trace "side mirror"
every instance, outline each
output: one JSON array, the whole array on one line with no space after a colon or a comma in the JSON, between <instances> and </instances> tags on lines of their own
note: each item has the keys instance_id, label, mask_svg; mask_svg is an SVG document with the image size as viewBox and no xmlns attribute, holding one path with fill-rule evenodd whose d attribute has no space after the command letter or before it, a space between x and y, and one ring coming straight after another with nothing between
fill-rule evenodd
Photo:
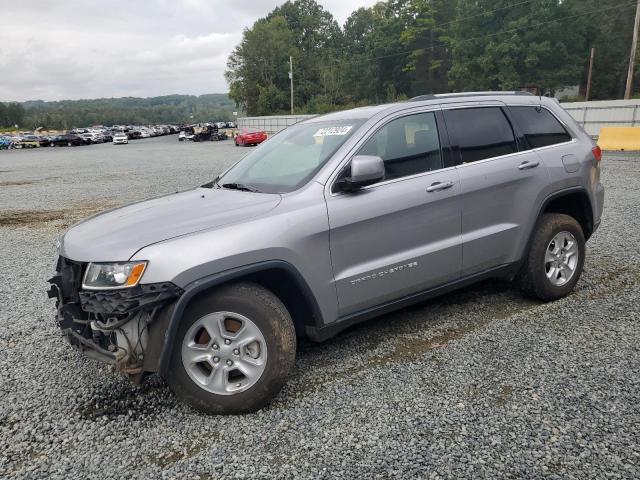
<instances>
[{"instance_id":1,"label":"side mirror","mask_svg":"<svg viewBox=\"0 0 640 480\"><path fill-rule=\"evenodd\" d=\"M340 181L340 188L344 191L353 191L358 189L378 182L384 179L385 175L384 163L381 157L368 155L359 155L352 158L350 168L350 176L346 177Z\"/></svg>"}]
</instances>

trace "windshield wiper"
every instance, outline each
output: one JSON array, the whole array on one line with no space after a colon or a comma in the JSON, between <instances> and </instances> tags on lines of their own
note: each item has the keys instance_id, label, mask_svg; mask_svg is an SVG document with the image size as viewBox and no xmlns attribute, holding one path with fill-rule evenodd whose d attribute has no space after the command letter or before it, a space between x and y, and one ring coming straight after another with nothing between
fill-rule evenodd
<instances>
[{"instance_id":1,"label":"windshield wiper","mask_svg":"<svg viewBox=\"0 0 640 480\"><path fill-rule=\"evenodd\" d=\"M221 185L222 188L233 189L243 191L254 192L258 192L260 191L255 188L244 184L238 183L226 183Z\"/></svg>"}]
</instances>

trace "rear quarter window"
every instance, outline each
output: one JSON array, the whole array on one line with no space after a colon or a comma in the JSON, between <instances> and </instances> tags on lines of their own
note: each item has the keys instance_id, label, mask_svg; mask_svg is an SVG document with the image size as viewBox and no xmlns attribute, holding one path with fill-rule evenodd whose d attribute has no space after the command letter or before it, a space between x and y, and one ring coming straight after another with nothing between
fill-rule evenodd
<instances>
[{"instance_id":1,"label":"rear quarter window","mask_svg":"<svg viewBox=\"0 0 640 480\"><path fill-rule=\"evenodd\" d=\"M532 106L510 106L509 109L515 121L524 135L527 141L532 148L538 148L568 142L573 138L571 136L562 125L548 109Z\"/></svg>"}]
</instances>

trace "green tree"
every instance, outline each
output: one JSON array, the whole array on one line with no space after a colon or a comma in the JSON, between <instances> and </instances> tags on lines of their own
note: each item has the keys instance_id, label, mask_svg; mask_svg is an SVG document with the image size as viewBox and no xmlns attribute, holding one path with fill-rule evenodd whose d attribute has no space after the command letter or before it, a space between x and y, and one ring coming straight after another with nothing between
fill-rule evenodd
<instances>
[{"instance_id":1,"label":"green tree","mask_svg":"<svg viewBox=\"0 0 640 480\"><path fill-rule=\"evenodd\" d=\"M8 122L7 107L4 103L0 102L0 127L4 127L8 126Z\"/></svg>"},{"instance_id":2,"label":"green tree","mask_svg":"<svg viewBox=\"0 0 640 480\"><path fill-rule=\"evenodd\" d=\"M590 49L595 46L594 70L592 82L591 99L623 98L628 68L630 41L632 36L635 4L620 5L619 0L566 0L567 6L574 16L581 15L573 19L569 27L575 31L580 37L578 44L581 57L579 64L582 70L580 82L581 92L585 93L587 80ZM640 82L636 82L635 92L640 91ZM583 12L593 12L586 15Z\"/></svg>"},{"instance_id":3,"label":"green tree","mask_svg":"<svg viewBox=\"0 0 640 480\"><path fill-rule=\"evenodd\" d=\"M286 111L288 103L282 93L288 90L288 66L289 56L297 53L294 43L294 37L283 17L272 17L268 19L262 19L256 22L251 29L245 30L242 42L234 50L227 62L227 70L225 74L230 86L230 97L234 99L238 105L244 106L250 115L260 115L271 114L282 111ZM281 95L274 95L277 90Z\"/></svg>"},{"instance_id":4,"label":"green tree","mask_svg":"<svg viewBox=\"0 0 640 480\"><path fill-rule=\"evenodd\" d=\"M13 102L6 105L6 120L7 126L11 126L16 125L23 126L24 123L25 113L24 107L19 103Z\"/></svg>"},{"instance_id":5,"label":"green tree","mask_svg":"<svg viewBox=\"0 0 640 480\"><path fill-rule=\"evenodd\" d=\"M451 67L451 56L448 48L449 32L455 19L457 0L408 0L400 3L400 9L399 13L405 25L401 38L406 47L411 53L405 66L405 71L411 75L411 95L417 95L427 93L441 93L449 90L448 79L448 73Z\"/></svg>"},{"instance_id":6,"label":"green tree","mask_svg":"<svg viewBox=\"0 0 640 480\"><path fill-rule=\"evenodd\" d=\"M582 49L578 47L581 36L573 29L567 27L567 20L573 12L566 3L560 0L543 0L532 4L514 4L506 7L503 0L459 0L457 8L458 21L451 25L452 67L449 73L449 85L457 90L511 90L533 85L550 91L563 86L579 84L582 72Z\"/></svg>"}]
</instances>

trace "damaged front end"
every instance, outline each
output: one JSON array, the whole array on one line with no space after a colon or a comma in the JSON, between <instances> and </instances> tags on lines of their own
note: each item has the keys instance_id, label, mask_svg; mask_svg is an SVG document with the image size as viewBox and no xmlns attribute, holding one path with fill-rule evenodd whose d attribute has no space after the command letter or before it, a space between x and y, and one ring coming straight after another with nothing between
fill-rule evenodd
<instances>
[{"instance_id":1,"label":"damaged front end","mask_svg":"<svg viewBox=\"0 0 640 480\"><path fill-rule=\"evenodd\" d=\"M157 371L157 363L167 318L166 310L170 309L173 302L183 294L183 290L169 282L140 285L134 287L111 290L82 290L82 279L88 264L69 260L63 257L59 257L56 274L49 281L51 288L47 291L49 298L55 298L57 311L56 320L70 344L89 357L112 365L118 370L126 374L135 382L141 381L145 372Z\"/></svg>"}]
</instances>

